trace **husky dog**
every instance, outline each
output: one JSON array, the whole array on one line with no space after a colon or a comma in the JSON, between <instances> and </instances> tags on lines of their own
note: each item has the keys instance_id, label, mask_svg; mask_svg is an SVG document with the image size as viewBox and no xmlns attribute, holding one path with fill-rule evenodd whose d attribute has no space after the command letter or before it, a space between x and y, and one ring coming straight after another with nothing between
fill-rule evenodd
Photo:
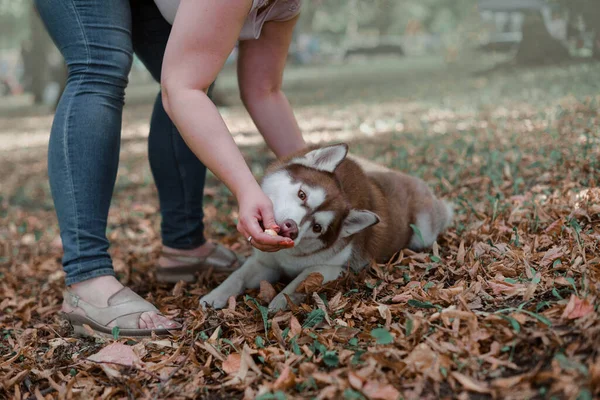
<instances>
[{"instance_id":1,"label":"husky dog","mask_svg":"<svg viewBox=\"0 0 600 400\"><path fill-rule=\"evenodd\" d=\"M337 279L347 266L358 272L373 260L385 263L403 248L418 250L430 247L438 237L452 222L453 212L451 204L436 198L424 181L347 154L349 149L345 143L323 147L307 149L272 164L267 170L262 182L262 189L273 203L275 220L280 227L279 235L294 239L294 247L273 252L262 252L256 249L250 257L220 285L200 300L201 306L224 307L230 296L237 296L249 288L258 288L262 279L274 283L284 276L293 280L269 303L269 310L274 312L287 306L286 293L295 303L304 297L296 292L297 287L310 273L319 272L326 282ZM411 223L418 227L418 232L412 232Z\"/></svg>"}]
</instances>

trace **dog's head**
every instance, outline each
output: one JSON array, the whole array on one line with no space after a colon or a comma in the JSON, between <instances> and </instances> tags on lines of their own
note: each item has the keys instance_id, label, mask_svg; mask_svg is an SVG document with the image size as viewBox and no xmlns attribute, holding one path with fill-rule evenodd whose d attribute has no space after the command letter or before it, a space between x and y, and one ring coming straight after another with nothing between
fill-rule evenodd
<instances>
[{"instance_id":1,"label":"dog's head","mask_svg":"<svg viewBox=\"0 0 600 400\"><path fill-rule=\"evenodd\" d=\"M299 156L295 157L269 171L265 176L262 183L263 190L273 203L275 220L280 227L280 235L292 238L295 243L294 250L306 254L330 247L340 239L349 237L379 222L379 217L371 211L352 209L339 181L334 173L346 157L349 148L345 143L315 149Z\"/></svg>"}]
</instances>

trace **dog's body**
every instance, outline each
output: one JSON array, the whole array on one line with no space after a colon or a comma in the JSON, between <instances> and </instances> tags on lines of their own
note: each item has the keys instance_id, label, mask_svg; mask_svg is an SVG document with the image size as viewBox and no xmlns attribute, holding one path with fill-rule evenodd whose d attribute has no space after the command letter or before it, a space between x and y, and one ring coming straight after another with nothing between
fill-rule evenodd
<instances>
[{"instance_id":1,"label":"dog's body","mask_svg":"<svg viewBox=\"0 0 600 400\"><path fill-rule=\"evenodd\" d=\"M346 266L359 270L374 260L385 263L396 253L406 247L417 250L430 247L440 233L451 224L453 213L450 204L436 198L426 184L422 180L391 170L353 156L347 157L347 145L335 145L316 149L308 149L271 165L264 177L261 187L273 203L276 223L281 227L281 234L295 240L294 248L267 253L255 249L253 255L219 286L200 300L201 305L211 305L218 309L224 307L229 297L240 294L247 288L257 288L262 280L274 282L284 275L294 280L268 305L271 312L286 307L285 292L294 302L301 295L295 292L299 284L312 272L322 273L325 282L337 279ZM418 233L413 231L412 224L418 228Z\"/></svg>"}]
</instances>

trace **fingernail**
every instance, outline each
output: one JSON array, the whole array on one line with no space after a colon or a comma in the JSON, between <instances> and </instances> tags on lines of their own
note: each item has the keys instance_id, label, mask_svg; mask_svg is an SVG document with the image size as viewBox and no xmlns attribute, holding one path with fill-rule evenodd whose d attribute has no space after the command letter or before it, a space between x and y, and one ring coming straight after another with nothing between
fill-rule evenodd
<instances>
[{"instance_id":1,"label":"fingernail","mask_svg":"<svg viewBox=\"0 0 600 400\"><path fill-rule=\"evenodd\" d=\"M162 325L158 325L159 330L160 329L164 329L164 326Z\"/></svg>"}]
</instances>

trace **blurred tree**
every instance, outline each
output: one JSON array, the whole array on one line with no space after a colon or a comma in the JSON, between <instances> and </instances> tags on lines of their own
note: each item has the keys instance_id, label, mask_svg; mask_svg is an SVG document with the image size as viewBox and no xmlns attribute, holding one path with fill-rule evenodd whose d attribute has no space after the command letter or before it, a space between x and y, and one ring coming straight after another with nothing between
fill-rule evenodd
<instances>
[{"instance_id":1,"label":"blurred tree","mask_svg":"<svg viewBox=\"0 0 600 400\"><path fill-rule=\"evenodd\" d=\"M60 93L66 82L67 70L61 55L48 34L32 0L0 0L0 44L3 48L17 51L21 59L23 69L22 84L25 91L33 94L35 104L40 104L44 102L44 95L50 82L54 82L59 85Z\"/></svg>"},{"instance_id":2,"label":"blurred tree","mask_svg":"<svg viewBox=\"0 0 600 400\"><path fill-rule=\"evenodd\" d=\"M523 65L546 64L558 63L566 60L570 58L570 53L565 44L552 36L545 25L543 17L539 10L535 11L532 10L525 13L525 17L522 29L522 38L516 56L515 61L519 64Z\"/></svg>"},{"instance_id":3,"label":"blurred tree","mask_svg":"<svg viewBox=\"0 0 600 400\"><path fill-rule=\"evenodd\" d=\"M569 21L569 26L572 32L578 31L575 27L578 25L578 21L582 21L584 25L584 29L594 35L593 52L593 57L600 60L600 1L596 0L548 0L549 3L567 12Z\"/></svg>"},{"instance_id":4,"label":"blurred tree","mask_svg":"<svg viewBox=\"0 0 600 400\"><path fill-rule=\"evenodd\" d=\"M50 50L54 46L39 15L35 6L32 3L29 7L30 30L30 39L24 42L22 51L25 77L30 81L29 91L34 95L34 104L40 104L43 102L44 91L47 83L50 77L50 69L48 65L48 58Z\"/></svg>"},{"instance_id":5,"label":"blurred tree","mask_svg":"<svg viewBox=\"0 0 600 400\"><path fill-rule=\"evenodd\" d=\"M28 15L28 6L31 2L31 0L0 0L0 47L7 49L14 49L19 47L21 41L27 37L29 32Z\"/></svg>"},{"instance_id":6,"label":"blurred tree","mask_svg":"<svg viewBox=\"0 0 600 400\"><path fill-rule=\"evenodd\" d=\"M521 28L521 39L518 45L516 57L509 64L513 62L522 65L549 64L561 62L570 58L570 53L564 42L554 37L548 29L547 22L543 17L548 16L548 12L556 11L558 4L550 4L556 0L479 0L479 9L494 12L498 12L506 14L515 13L520 13L524 18Z\"/></svg>"}]
</instances>

